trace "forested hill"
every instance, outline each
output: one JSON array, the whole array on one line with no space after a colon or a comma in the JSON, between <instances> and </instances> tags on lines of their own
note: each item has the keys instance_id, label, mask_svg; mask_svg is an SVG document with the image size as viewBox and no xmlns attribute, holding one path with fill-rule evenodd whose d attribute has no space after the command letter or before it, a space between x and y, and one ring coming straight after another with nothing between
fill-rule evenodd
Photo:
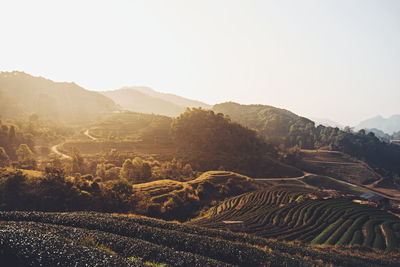
<instances>
[{"instance_id":1,"label":"forested hill","mask_svg":"<svg viewBox=\"0 0 400 267\"><path fill-rule=\"evenodd\" d=\"M306 118L297 115L287 110L265 105L244 105L232 102L218 104L213 106L213 110L218 113L222 113L229 116L233 120L243 125L256 130L270 142L276 145L284 145L288 147L296 145L306 148L314 148L314 132L315 126L314 122Z\"/></svg>"},{"instance_id":2,"label":"forested hill","mask_svg":"<svg viewBox=\"0 0 400 267\"><path fill-rule=\"evenodd\" d=\"M70 122L80 122L92 119L99 113L110 112L117 110L117 105L110 99L96 92L87 90L73 83L61 82L54 82L45 78L32 76L23 72L13 71L15 72L0 72L0 112L4 118L14 118L35 113L43 117L47 117L54 120L60 120Z\"/></svg>"},{"instance_id":3,"label":"forested hill","mask_svg":"<svg viewBox=\"0 0 400 267\"><path fill-rule=\"evenodd\" d=\"M381 141L372 133L367 133L364 129L354 133L348 126L345 130L340 130L339 128L327 127L320 125L317 128L312 121L286 110L264 105L243 105L231 102L214 105L213 110L218 113L222 113L229 116L232 120L256 130L269 142L280 148L289 148L295 146L305 149L317 149L322 148L344 152L367 162L383 175L387 176L391 180L390 185L394 183L400 185L400 146L386 143Z\"/></svg>"}]
</instances>

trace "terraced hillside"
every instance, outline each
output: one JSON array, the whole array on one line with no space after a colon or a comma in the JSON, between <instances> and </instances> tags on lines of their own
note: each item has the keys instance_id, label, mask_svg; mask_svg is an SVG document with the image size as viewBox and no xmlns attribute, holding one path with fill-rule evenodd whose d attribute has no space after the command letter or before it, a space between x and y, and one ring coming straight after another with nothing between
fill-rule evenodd
<instances>
[{"instance_id":1,"label":"terraced hillside","mask_svg":"<svg viewBox=\"0 0 400 267\"><path fill-rule=\"evenodd\" d=\"M213 201L223 200L228 197L235 196L248 192L258 190L265 187L253 179L233 172L221 171L210 171L204 173L194 180L183 182L172 180L159 180L151 182L133 185L134 194L139 194L145 196L145 201L150 208L150 214L154 217L183 220L197 216L196 212L208 205Z\"/></svg>"},{"instance_id":2,"label":"terraced hillside","mask_svg":"<svg viewBox=\"0 0 400 267\"><path fill-rule=\"evenodd\" d=\"M276 241L233 233L184 225L135 216L130 217L98 213L59 213L19 212L0 212L0 261L3 266L137 266L318 266L398 266L399 260L398 255L375 255L371 257L339 254L333 251L314 250L308 247L287 244Z\"/></svg>"},{"instance_id":3,"label":"terraced hillside","mask_svg":"<svg viewBox=\"0 0 400 267\"><path fill-rule=\"evenodd\" d=\"M311 200L307 198L307 192L293 189L272 189L249 193L226 200L219 205L210 209L203 217L193 220L188 224L220 229L226 228L227 221L243 221L242 232L253 234L264 237L290 241L295 240L311 244L322 244L346 246L351 245L357 245L384 250L393 251L399 249L400 229L400 219L382 210L368 206L358 204L344 198Z\"/></svg>"},{"instance_id":4,"label":"terraced hillside","mask_svg":"<svg viewBox=\"0 0 400 267\"><path fill-rule=\"evenodd\" d=\"M335 151L315 150L301 150L301 162L299 163L299 167L304 170L313 173L324 175L356 184L370 184L380 179L380 176L367 165L363 162L355 159L343 153Z\"/></svg>"}]
</instances>

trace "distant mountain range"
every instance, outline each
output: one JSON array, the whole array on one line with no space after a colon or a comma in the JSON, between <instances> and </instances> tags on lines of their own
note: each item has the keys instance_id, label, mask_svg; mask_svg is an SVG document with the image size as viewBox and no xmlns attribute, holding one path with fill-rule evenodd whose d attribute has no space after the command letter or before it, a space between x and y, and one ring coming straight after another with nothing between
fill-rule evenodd
<instances>
[{"instance_id":1,"label":"distant mountain range","mask_svg":"<svg viewBox=\"0 0 400 267\"><path fill-rule=\"evenodd\" d=\"M37 77L18 71L11 72L0 72L0 115L5 118L16 118L29 115L35 113L45 118L75 123L86 122L92 120L100 114L115 112L121 110L126 110L143 113L151 113L174 117L184 112L187 107L201 107L207 109L212 108L208 104L171 94L159 93L148 87L126 87L116 90L103 92L91 91L81 87L74 83L66 82L55 82L41 77Z\"/></svg>"},{"instance_id":2,"label":"distant mountain range","mask_svg":"<svg viewBox=\"0 0 400 267\"><path fill-rule=\"evenodd\" d=\"M400 115L398 114L399 115L394 115L388 118L384 118L381 116L377 116L373 118L368 119L358 124L355 128L356 130L365 129L374 129L372 128L378 129L386 133L391 134L400 131Z\"/></svg>"},{"instance_id":3,"label":"distant mountain range","mask_svg":"<svg viewBox=\"0 0 400 267\"><path fill-rule=\"evenodd\" d=\"M329 119L323 118L310 117L311 120L315 122L315 126L321 125L329 127L337 127L341 129L344 128L342 127L344 126L339 123Z\"/></svg>"},{"instance_id":4,"label":"distant mountain range","mask_svg":"<svg viewBox=\"0 0 400 267\"><path fill-rule=\"evenodd\" d=\"M125 87L117 90L101 92L104 95L108 97L118 104L122 109L136 112L147 113L152 113L174 117L184 112L187 107L200 107L206 109L212 108L211 106L202 102L185 98L183 97L171 94L161 93L147 87Z\"/></svg>"}]
</instances>

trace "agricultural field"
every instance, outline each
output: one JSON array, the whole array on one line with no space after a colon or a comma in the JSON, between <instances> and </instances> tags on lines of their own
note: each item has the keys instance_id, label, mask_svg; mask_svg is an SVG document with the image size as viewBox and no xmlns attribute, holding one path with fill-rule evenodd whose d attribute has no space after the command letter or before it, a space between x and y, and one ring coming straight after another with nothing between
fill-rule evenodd
<instances>
[{"instance_id":1,"label":"agricultural field","mask_svg":"<svg viewBox=\"0 0 400 267\"><path fill-rule=\"evenodd\" d=\"M337 179L356 184L370 184L380 179L380 176L365 163L355 159L346 154L336 151L314 150L302 150L300 154L301 160L296 164L299 168L308 172L328 176Z\"/></svg>"},{"instance_id":2,"label":"agricultural field","mask_svg":"<svg viewBox=\"0 0 400 267\"><path fill-rule=\"evenodd\" d=\"M277 188L269 190L264 190L245 194L225 200L221 204L211 208L204 215L189 222L192 225L221 229L227 228L226 221L236 221L243 222L243 228L239 231L268 238L290 241L298 241L313 245L360 246L389 251L395 251L399 250L400 228L400 219L395 216L377 208L358 204L344 198L320 199L309 199L307 190Z\"/></svg>"},{"instance_id":3,"label":"agricultural field","mask_svg":"<svg viewBox=\"0 0 400 267\"><path fill-rule=\"evenodd\" d=\"M197 216L198 211L207 207L213 202L217 201L221 201L226 198L261 189L268 185L260 183L251 178L233 172L221 171L210 171L202 174L196 179L184 182L167 179L133 185L133 195L138 194L144 197L144 201L150 210L148 213L155 217L167 219L186 220Z\"/></svg>"},{"instance_id":4,"label":"agricultural field","mask_svg":"<svg viewBox=\"0 0 400 267\"><path fill-rule=\"evenodd\" d=\"M0 261L11 266L73 266L208 266L359 266L397 266L399 258L387 253L377 254L373 257L364 255L346 255L319 250L308 247L234 233L185 225L131 215L125 216L100 213L52 213L30 212L0 212L0 245Z\"/></svg>"}]
</instances>

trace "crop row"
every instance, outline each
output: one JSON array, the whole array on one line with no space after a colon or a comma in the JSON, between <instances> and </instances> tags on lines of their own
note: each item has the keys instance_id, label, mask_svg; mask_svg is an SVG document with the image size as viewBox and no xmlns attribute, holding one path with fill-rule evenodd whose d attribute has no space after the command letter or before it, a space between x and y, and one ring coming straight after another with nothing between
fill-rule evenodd
<instances>
[{"instance_id":1,"label":"crop row","mask_svg":"<svg viewBox=\"0 0 400 267\"><path fill-rule=\"evenodd\" d=\"M123 258L105 251L90 247L84 246L72 240L61 238L60 236L44 232L34 228L25 228L15 224L5 224L0 226L0 261L2 266L94 266L146 266L140 262L131 262Z\"/></svg>"},{"instance_id":2,"label":"crop row","mask_svg":"<svg viewBox=\"0 0 400 267\"><path fill-rule=\"evenodd\" d=\"M242 195L225 201L201 218L192 221L191 224L206 227L221 229L226 227L223 221L229 220L234 221L243 221L245 225L244 232L258 235L263 237L287 240L297 240L313 244L346 245L359 245L391 251L396 250L399 246L396 236L400 235L400 230L395 227L400 220L387 212L371 207L354 203L346 199L340 199L292 201L285 204L279 201L273 202L270 197L271 193L267 191L261 191ZM281 192L274 199L280 199Z\"/></svg>"},{"instance_id":3,"label":"crop row","mask_svg":"<svg viewBox=\"0 0 400 267\"><path fill-rule=\"evenodd\" d=\"M243 266L316 266L316 263L296 256L290 256L277 252L269 252L251 245L220 239L213 238L206 236L178 231L152 227L112 216L102 215L96 216L96 213L40 213L32 212L28 213L20 212L0 212L0 219L10 221L28 221L67 226L110 233L125 237L139 239L147 242L176 250L204 256L213 260L223 262L229 264ZM204 266L213 266L211 263Z\"/></svg>"}]
</instances>

